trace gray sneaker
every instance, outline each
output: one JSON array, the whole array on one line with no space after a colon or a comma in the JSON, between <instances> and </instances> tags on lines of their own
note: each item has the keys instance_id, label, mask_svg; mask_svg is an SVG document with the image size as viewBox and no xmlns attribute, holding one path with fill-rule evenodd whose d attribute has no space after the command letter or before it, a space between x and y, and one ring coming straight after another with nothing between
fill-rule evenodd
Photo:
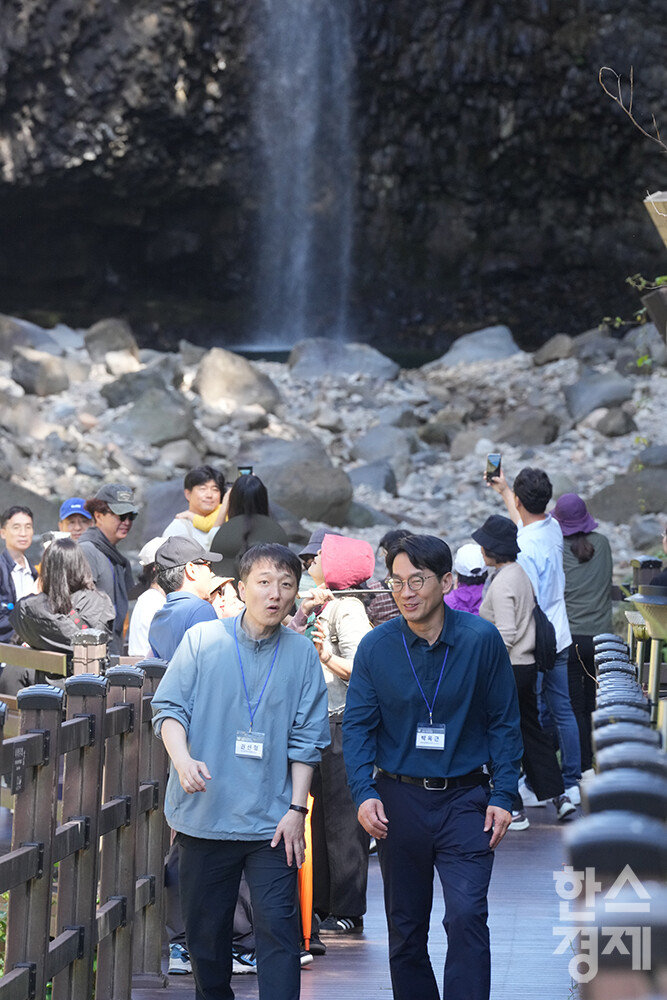
<instances>
[{"instance_id":1,"label":"gray sneaker","mask_svg":"<svg viewBox=\"0 0 667 1000\"><path fill-rule=\"evenodd\" d=\"M571 819L576 810L575 806L570 799L567 794L562 794L552 800L556 810L558 822L562 822Z\"/></svg>"}]
</instances>

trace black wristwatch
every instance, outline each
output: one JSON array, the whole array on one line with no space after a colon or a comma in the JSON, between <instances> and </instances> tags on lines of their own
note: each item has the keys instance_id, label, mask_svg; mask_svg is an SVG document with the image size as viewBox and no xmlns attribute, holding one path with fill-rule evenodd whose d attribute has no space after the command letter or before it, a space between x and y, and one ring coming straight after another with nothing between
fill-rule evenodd
<instances>
[{"instance_id":1,"label":"black wristwatch","mask_svg":"<svg viewBox=\"0 0 667 1000\"><path fill-rule=\"evenodd\" d=\"M306 807L294 804L290 804L289 809L300 813L304 815L304 816L308 814L308 808Z\"/></svg>"}]
</instances>

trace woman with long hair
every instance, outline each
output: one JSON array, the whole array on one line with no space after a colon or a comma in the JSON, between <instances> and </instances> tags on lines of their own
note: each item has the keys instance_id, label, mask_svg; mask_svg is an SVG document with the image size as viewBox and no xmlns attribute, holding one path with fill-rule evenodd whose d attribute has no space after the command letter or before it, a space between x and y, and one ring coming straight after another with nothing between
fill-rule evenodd
<instances>
[{"instance_id":1,"label":"woman with long hair","mask_svg":"<svg viewBox=\"0 0 667 1000\"><path fill-rule=\"evenodd\" d=\"M41 563L40 592L20 599L11 613L10 619L20 641L36 649L68 653L72 651L72 639L78 631L88 628L110 630L114 619L114 607L108 596L95 588L90 568L77 543L69 538L61 538L52 542L45 551Z\"/></svg>"},{"instance_id":2,"label":"woman with long hair","mask_svg":"<svg viewBox=\"0 0 667 1000\"><path fill-rule=\"evenodd\" d=\"M561 527L564 538L563 559L565 578L565 598L568 620L572 636L568 664L568 677L570 698L580 734L582 773L592 767L591 714L595 707L596 695L593 637L598 634L612 631L612 554L607 538L595 530L599 525L588 511L584 500L575 493L561 495L552 512Z\"/></svg>"},{"instance_id":3,"label":"woman with long hair","mask_svg":"<svg viewBox=\"0 0 667 1000\"><path fill-rule=\"evenodd\" d=\"M238 476L229 493L227 516L226 522L221 525L211 543L209 551L220 553L226 561L233 562L236 570L235 580L238 580L238 563L242 555L252 546L259 543L278 543L289 546L289 539L282 527L270 516L268 494L266 487L258 476L251 474Z\"/></svg>"}]
</instances>

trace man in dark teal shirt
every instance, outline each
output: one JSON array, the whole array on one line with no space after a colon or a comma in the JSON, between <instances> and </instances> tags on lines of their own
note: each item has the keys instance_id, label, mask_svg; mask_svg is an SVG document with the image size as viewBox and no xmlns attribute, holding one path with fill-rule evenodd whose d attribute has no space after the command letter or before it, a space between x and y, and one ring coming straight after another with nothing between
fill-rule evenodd
<instances>
[{"instance_id":1,"label":"man in dark teal shirt","mask_svg":"<svg viewBox=\"0 0 667 1000\"><path fill-rule=\"evenodd\" d=\"M346 768L360 823L378 842L389 930L390 963L394 1000L440 1000L427 948L434 868L438 871L445 899L448 949L444 978L446 1000L489 1000L490 962L487 896L495 848L510 825L512 800L516 793L522 749L515 682L503 640L494 625L467 613L444 607L443 597L452 587L451 552L445 542L432 536L414 535L402 539L387 554L389 580L401 617L383 624L363 638L356 654L348 691L343 727Z\"/></svg>"}]
</instances>

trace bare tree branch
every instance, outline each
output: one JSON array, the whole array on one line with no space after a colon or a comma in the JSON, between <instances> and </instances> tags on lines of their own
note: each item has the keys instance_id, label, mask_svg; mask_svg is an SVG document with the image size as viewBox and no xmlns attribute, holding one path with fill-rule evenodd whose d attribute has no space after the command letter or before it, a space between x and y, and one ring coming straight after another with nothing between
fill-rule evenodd
<instances>
[{"instance_id":1,"label":"bare tree branch","mask_svg":"<svg viewBox=\"0 0 667 1000\"><path fill-rule=\"evenodd\" d=\"M644 136L661 146L663 151L667 152L667 143L662 139L655 115L651 116L654 133L650 132L637 121L633 111L634 85L634 72L632 66L630 71L629 88L629 100L625 99L622 86L622 76L610 67L603 66L599 71L599 82L606 95L614 101L628 117L632 123ZM613 79L613 84L608 84L604 75L610 75Z\"/></svg>"}]
</instances>

